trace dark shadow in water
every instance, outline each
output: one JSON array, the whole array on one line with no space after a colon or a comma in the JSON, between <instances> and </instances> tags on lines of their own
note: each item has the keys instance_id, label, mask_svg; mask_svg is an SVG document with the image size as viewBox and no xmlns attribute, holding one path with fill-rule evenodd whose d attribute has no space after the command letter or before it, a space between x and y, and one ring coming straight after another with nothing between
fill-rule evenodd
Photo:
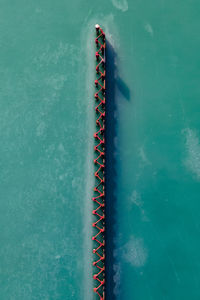
<instances>
[{"instance_id":1,"label":"dark shadow in water","mask_svg":"<svg viewBox=\"0 0 200 300\"><path fill-rule=\"evenodd\" d=\"M115 233L116 223L116 177L117 177L115 155L116 151L119 151L116 148L115 139L117 136L117 119L118 111L117 113L116 94L118 92L124 97L119 97L120 99L123 98L129 101L130 99L130 92L127 86L119 76L116 63L116 54L114 50L109 41L106 41L106 107L105 105L106 113L106 119L105 123L106 129L105 135L106 143L106 147L105 154L106 152L105 183L105 195L106 209L105 207L106 217L105 249L106 255L105 265L106 271L106 287L105 291L107 300L112 300L116 299L115 290L115 280L117 280L115 265L116 264L114 255L115 243L116 231Z\"/></svg>"}]
</instances>

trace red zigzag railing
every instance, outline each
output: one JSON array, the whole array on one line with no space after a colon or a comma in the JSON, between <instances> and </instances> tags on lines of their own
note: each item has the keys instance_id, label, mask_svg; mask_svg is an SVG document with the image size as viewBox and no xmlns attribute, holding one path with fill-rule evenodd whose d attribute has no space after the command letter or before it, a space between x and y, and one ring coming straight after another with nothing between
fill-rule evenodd
<instances>
[{"instance_id":1,"label":"red zigzag railing","mask_svg":"<svg viewBox=\"0 0 200 300\"><path fill-rule=\"evenodd\" d=\"M94 152L95 150L95 157L94 161L95 167L95 180L94 195L92 199L94 203L93 215L94 219L93 224L94 230L94 234L92 238L95 244L95 248L93 250L94 257L93 261L94 273L93 278L95 282L94 292L98 295L100 300L105 300L105 241L104 237L105 227L105 189L104 191L105 176L104 172L105 166L105 134L104 136L105 128L105 74L106 76L105 67L105 34L98 24L96 27L96 36L95 41L97 49L96 52L96 77L95 84L96 88L95 99L96 127L96 131L94 135L95 141Z\"/></svg>"}]
</instances>

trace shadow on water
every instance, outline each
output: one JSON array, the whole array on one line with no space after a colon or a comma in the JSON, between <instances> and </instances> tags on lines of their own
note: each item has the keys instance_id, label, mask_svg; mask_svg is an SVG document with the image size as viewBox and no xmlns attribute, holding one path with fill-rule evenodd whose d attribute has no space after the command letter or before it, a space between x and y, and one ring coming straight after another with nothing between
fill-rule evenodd
<instances>
[{"instance_id":1,"label":"shadow on water","mask_svg":"<svg viewBox=\"0 0 200 300\"><path fill-rule=\"evenodd\" d=\"M117 152L115 140L117 136L117 127L118 127L116 115L118 115L117 106L116 99L117 101L116 92L120 93L123 99L130 100L130 92L127 86L119 76L116 63L116 53L113 48L109 41L106 41L106 122L105 120L106 131L105 135L106 141L106 166L105 171L106 173L105 182L106 200L105 198L106 206L106 226L105 243L106 259L105 263L106 271L106 299L111 300L116 299L116 284L117 279L115 267L116 262L114 255L116 232L115 233L116 215L116 200L117 177L115 156L116 150Z\"/></svg>"}]
</instances>

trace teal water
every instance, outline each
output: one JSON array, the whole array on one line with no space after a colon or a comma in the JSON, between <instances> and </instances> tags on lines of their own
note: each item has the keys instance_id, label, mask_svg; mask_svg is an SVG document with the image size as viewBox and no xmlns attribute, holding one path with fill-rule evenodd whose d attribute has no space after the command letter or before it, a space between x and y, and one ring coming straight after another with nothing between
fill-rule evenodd
<instances>
[{"instance_id":1,"label":"teal water","mask_svg":"<svg viewBox=\"0 0 200 300\"><path fill-rule=\"evenodd\" d=\"M87 104L80 96L79 74L81 61L80 34L78 23L73 26L73 9L76 10L76 4L71 4L61 1L57 4L53 1L19 1L15 3L11 1L1 1L0 55L1 59L0 100L1 105L0 116L1 123L0 130L0 222L1 226L0 239L0 295L1 300L22 299L81 299L83 292L83 231L83 209L86 196L86 176L87 140L86 125L87 120L85 116Z\"/></svg>"},{"instance_id":2,"label":"teal water","mask_svg":"<svg viewBox=\"0 0 200 300\"><path fill-rule=\"evenodd\" d=\"M16 2L2 0L0 14L0 73L0 125L0 226L0 292L2 300L93 299L91 269L91 193L93 182L92 150L94 125L93 94L94 63L91 58L93 54L93 27L95 23L101 24L106 32L108 40L115 52L113 59L114 70L109 81L114 81L111 99L115 102L113 117L114 123L110 159L114 164L110 166L110 175L115 169L115 177L110 188L115 207L111 239L115 248L109 252L111 258L108 271L110 287L108 299L134 299L157 300L189 299L196 300L200 298L200 243L198 238L200 229L199 197L200 187L200 141L199 100L200 96L199 75L200 61L198 51L200 44L198 29L200 25L198 13L199 4L196 0L176 1L157 0L152 3L146 0L123 0L101 1L101 6L92 1L26 1L20 0Z\"/></svg>"}]
</instances>

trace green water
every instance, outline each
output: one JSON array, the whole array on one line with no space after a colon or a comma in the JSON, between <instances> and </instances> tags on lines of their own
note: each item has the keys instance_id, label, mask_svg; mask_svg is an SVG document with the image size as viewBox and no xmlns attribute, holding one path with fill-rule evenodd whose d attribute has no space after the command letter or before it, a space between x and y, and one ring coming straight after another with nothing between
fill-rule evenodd
<instances>
[{"instance_id":1,"label":"green water","mask_svg":"<svg viewBox=\"0 0 200 300\"><path fill-rule=\"evenodd\" d=\"M136 300L187 299L198 300L200 296L200 244L199 240L200 226L199 200L200 184L200 134L199 107L200 89L199 80L200 72L199 45L199 2L194 0L176 1L157 0L153 2L145 0L102 0L100 6L94 1L68 0L22 1L1 0L0 19L0 105L0 228L0 299L5 300L36 300L93 299L91 269L91 222L93 175L92 152L94 126L93 97L94 62L91 58L94 52L93 43L93 25L98 22L104 27L108 39L116 53L116 83L115 99L116 103L115 120L114 153L116 174L114 187L115 207L115 228L113 261L109 271L111 275L110 282L114 291L109 291L110 299Z\"/></svg>"}]
</instances>

